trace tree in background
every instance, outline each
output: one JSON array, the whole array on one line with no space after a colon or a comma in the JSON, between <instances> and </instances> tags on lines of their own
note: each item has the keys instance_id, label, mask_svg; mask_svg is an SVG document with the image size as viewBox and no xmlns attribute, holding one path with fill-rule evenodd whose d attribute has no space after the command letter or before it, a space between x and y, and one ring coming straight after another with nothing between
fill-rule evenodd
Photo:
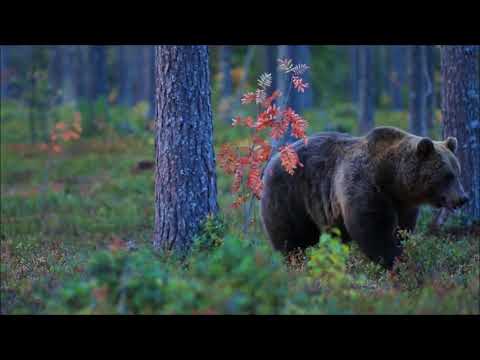
<instances>
[{"instance_id":1,"label":"tree in background","mask_svg":"<svg viewBox=\"0 0 480 360\"><path fill-rule=\"evenodd\" d=\"M156 71L155 60L155 46L148 46L149 50L149 71L151 79L149 83L150 87L149 92L149 117L152 119L156 118L155 117L155 112L156 104L155 106L156 98L156 92L155 75Z\"/></svg>"},{"instance_id":2,"label":"tree in background","mask_svg":"<svg viewBox=\"0 0 480 360\"><path fill-rule=\"evenodd\" d=\"M350 46L349 50L350 60L350 77L352 97L352 102L357 103L359 99L358 93L359 89L359 46Z\"/></svg>"},{"instance_id":3,"label":"tree in background","mask_svg":"<svg viewBox=\"0 0 480 360\"><path fill-rule=\"evenodd\" d=\"M223 116L223 121L227 122L231 122L230 110L233 92L233 85L231 73L232 51L231 46L225 45L219 47L219 66L221 78L220 91L220 112Z\"/></svg>"},{"instance_id":4,"label":"tree in background","mask_svg":"<svg viewBox=\"0 0 480 360\"><path fill-rule=\"evenodd\" d=\"M62 98L62 103L70 104L74 104L76 99L75 89L74 84L74 70L75 54L75 50L74 46L70 45L64 45L60 47L62 53L61 60L62 61L61 65L62 69L61 68L62 76L61 80Z\"/></svg>"},{"instance_id":5,"label":"tree in background","mask_svg":"<svg viewBox=\"0 0 480 360\"><path fill-rule=\"evenodd\" d=\"M131 77L131 70L129 67L129 50L127 46L121 45L117 47L117 72L119 77L118 82L119 92L118 97L120 105L128 106L132 106L133 104L132 84Z\"/></svg>"},{"instance_id":6,"label":"tree in background","mask_svg":"<svg viewBox=\"0 0 480 360\"><path fill-rule=\"evenodd\" d=\"M219 52L220 56L220 71L222 76L221 79L221 84L220 88L221 94L221 98L230 97L233 92L233 84L231 74L231 64L232 58L231 60L232 55L231 46L220 46Z\"/></svg>"},{"instance_id":7,"label":"tree in background","mask_svg":"<svg viewBox=\"0 0 480 360\"><path fill-rule=\"evenodd\" d=\"M141 46L139 49L140 66L139 71L140 71L139 82L140 88L139 101L145 101L150 103L150 92L152 87L150 83L154 81L152 76L151 69L150 48L152 46Z\"/></svg>"},{"instance_id":8,"label":"tree in background","mask_svg":"<svg viewBox=\"0 0 480 360\"><path fill-rule=\"evenodd\" d=\"M372 46L361 46L359 49L359 130L360 134L364 134L374 127L374 100L373 87L372 85L374 80L373 75L373 51Z\"/></svg>"},{"instance_id":9,"label":"tree in background","mask_svg":"<svg viewBox=\"0 0 480 360\"><path fill-rule=\"evenodd\" d=\"M9 74L8 76L9 68L9 54L10 50L9 46L1 46L0 51L0 99L3 100L7 98L8 98L8 80Z\"/></svg>"},{"instance_id":10,"label":"tree in background","mask_svg":"<svg viewBox=\"0 0 480 360\"><path fill-rule=\"evenodd\" d=\"M406 46L388 46L389 68L389 76L390 84L389 91L392 102L392 109L395 111L402 111L404 108L404 102L402 92L403 87L405 82L406 66Z\"/></svg>"},{"instance_id":11,"label":"tree in background","mask_svg":"<svg viewBox=\"0 0 480 360\"><path fill-rule=\"evenodd\" d=\"M297 114L302 115L306 109L312 106L312 99L311 95L306 96L311 91L308 72L303 74L303 79L309 87L309 91L304 94L297 91L293 91L293 84L291 76L283 76L284 70L279 68L277 74L278 88L283 95L286 102L283 106L295 109ZM310 51L308 46L301 46L283 45L278 47L278 59L290 59L295 64L309 64L310 56ZM285 145L298 140L292 135L291 126L290 124L283 137L272 143L274 151L275 151ZM308 98L304 100L303 95Z\"/></svg>"},{"instance_id":12,"label":"tree in background","mask_svg":"<svg viewBox=\"0 0 480 360\"><path fill-rule=\"evenodd\" d=\"M106 50L106 46L90 46L90 52L89 57L91 73L90 84L90 100L96 100L101 97L106 97L108 93L107 73L106 62L107 57Z\"/></svg>"},{"instance_id":13,"label":"tree in background","mask_svg":"<svg viewBox=\"0 0 480 360\"><path fill-rule=\"evenodd\" d=\"M264 47L265 51L265 71L266 73L270 73L272 76L272 84L271 88L276 90L277 86L277 61L278 57L277 54L277 46L266 46ZM271 96L271 93L267 94Z\"/></svg>"},{"instance_id":14,"label":"tree in background","mask_svg":"<svg viewBox=\"0 0 480 360\"><path fill-rule=\"evenodd\" d=\"M409 81L409 131L414 134L421 136L426 136L427 134L426 105L425 82L424 50L424 46L419 46L415 45L408 48L408 75Z\"/></svg>"},{"instance_id":15,"label":"tree in background","mask_svg":"<svg viewBox=\"0 0 480 360\"><path fill-rule=\"evenodd\" d=\"M443 137L453 136L457 138L458 142L457 156L462 168L462 183L471 201L463 209L464 214L471 220L476 221L480 220L480 64L480 46L441 46L442 99Z\"/></svg>"},{"instance_id":16,"label":"tree in background","mask_svg":"<svg viewBox=\"0 0 480 360\"><path fill-rule=\"evenodd\" d=\"M423 57L423 71L425 79L425 108L426 106L425 115L427 128L430 133L434 127L434 123L435 95L435 83L434 79L435 75L435 46L428 45L424 46Z\"/></svg>"},{"instance_id":17,"label":"tree in background","mask_svg":"<svg viewBox=\"0 0 480 360\"><path fill-rule=\"evenodd\" d=\"M216 214L218 210L212 117L208 46L173 46L156 46L156 83L158 95L155 144L156 163L155 178L155 219L153 244L157 249L174 250L184 253L190 247L199 227L209 214Z\"/></svg>"},{"instance_id":18,"label":"tree in background","mask_svg":"<svg viewBox=\"0 0 480 360\"><path fill-rule=\"evenodd\" d=\"M75 93L79 101L86 99L87 95L87 82L88 78L85 71L86 67L86 48L83 46L75 46L74 78L75 88Z\"/></svg>"}]
</instances>

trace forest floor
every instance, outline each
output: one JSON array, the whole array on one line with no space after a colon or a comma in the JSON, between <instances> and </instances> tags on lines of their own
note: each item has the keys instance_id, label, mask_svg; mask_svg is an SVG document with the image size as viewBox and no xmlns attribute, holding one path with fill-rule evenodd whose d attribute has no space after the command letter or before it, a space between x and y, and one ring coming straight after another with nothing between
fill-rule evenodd
<instances>
[{"instance_id":1,"label":"forest floor","mask_svg":"<svg viewBox=\"0 0 480 360\"><path fill-rule=\"evenodd\" d=\"M198 239L199 245L187 261L164 254L159 255L151 250L154 182L153 171L135 169L141 160L153 160L152 135L134 136L109 135L105 138L83 138L66 146L62 153L53 155L38 152L36 147L4 137L3 133L15 131L2 123L1 164L1 263L0 310L1 314L82 313L215 313L345 314L479 314L480 226L463 227L455 217L434 233L427 228L433 214L427 209L422 213L417 234L405 236L405 255L392 273L388 272L366 260L356 247L347 248L337 243L335 234L324 234L321 245L286 262L272 252L257 221L246 236L240 230L243 221L241 211L231 209L230 180L218 170L218 187L221 219L210 219ZM215 127L216 147L226 141L241 141L242 134L233 134L228 126L221 124Z\"/></svg>"}]
</instances>

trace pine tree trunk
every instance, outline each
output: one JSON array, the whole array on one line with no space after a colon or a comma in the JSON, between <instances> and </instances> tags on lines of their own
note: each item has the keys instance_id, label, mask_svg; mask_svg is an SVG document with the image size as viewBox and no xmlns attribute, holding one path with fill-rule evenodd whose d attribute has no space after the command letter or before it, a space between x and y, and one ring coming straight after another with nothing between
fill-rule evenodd
<instances>
[{"instance_id":1,"label":"pine tree trunk","mask_svg":"<svg viewBox=\"0 0 480 360\"><path fill-rule=\"evenodd\" d=\"M75 58L74 47L70 45L64 45L60 47L63 53L62 60L62 90L62 95L63 103L72 104L75 102L74 73L74 64Z\"/></svg>"},{"instance_id":2,"label":"pine tree trunk","mask_svg":"<svg viewBox=\"0 0 480 360\"><path fill-rule=\"evenodd\" d=\"M278 84L277 79L277 46L265 46L265 72L270 73L272 76L272 85L269 91L268 95L272 95L271 94L275 89L277 89Z\"/></svg>"},{"instance_id":3,"label":"pine tree trunk","mask_svg":"<svg viewBox=\"0 0 480 360\"><path fill-rule=\"evenodd\" d=\"M123 45L118 46L118 62L119 84L119 103L125 106L132 106L134 101L133 100L133 91L132 70L130 66L130 56L131 50L129 46Z\"/></svg>"},{"instance_id":4,"label":"pine tree trunk","mask_svg":"<svg viewBox=\"0 0 480 360\"><path fill-rule=\"evenodd\" d=\"M359 100L359 94L358 96L359 86L359 46L350 46L350 67L351 71L350 74L351 78L352 100L353 103L357 104Z\"/></svg>"},{"instance_id":5,"label":"pine tree trunk","mask_svg":"<svg viewBox=\"0 0 480 360\"><path fill-rule=\"evenodd\" d=\"M1 46L0 53L0 92L1 100L5 100L8 96L8 82L9 60L9 56L10 50L9 46L3 45L5 46Z\"/></svg>"},{"instance_id":6,"label":"pine tree trunk","mask_svg":"<svg viewBox=\"0 0 480 360\"><path fill-rule=\"evenodd\" d=\"M90 64L92 73L91 82L90 87L91 85L91 99L96 101L99 97L106 96L108 91L107 84L106 57L106 46L99 45L101 46L90 46Z\"/></svg>"},{"instance_id":7,"label":"pine tree trunk","mask_svg":"<svg viewBox=\"0 0 480 360\"><path fill-rule=\"evenodd\" d=\"M434 46L429 45L424 47L424 51L423 60L424 58L423 68L425 79L425 83L426 89L425 91L426 111L425 115L428 132L430 133L434 127L434 115L435 105L434 101L435 91L434 81L435 59L435 50Z\"/></svg>"},{"instance_id":8,"label":"pine tree trunk","mask_svg":"<svg viewBox=\"0 0 480 360\"><path fill-rule=\"evenodd\" d=\"M85 54L85 50L83 46L76 46L75 51L75 56L76 60L74 64L74 74L76 90L76 95L79 100L86 98L87 92L87 84L86 80L87 80L85 71L86 67Z\"/></svg>"},{"instance_id":9,"label":"pine tree trunk","mask_svg":"<svg viewBox=\"0 0 480 360\"><path fill-rule=\"evenodd\" d=\"M427 136L426 108L426 99L424 91L425 89L425 75L423 63L424 59L423 51L424 46L410 46L408 50L409 68L409 129L411 133L420 136Z\"/></svg>"},{"instance_id":10,"label":"pine tree trunk","mask_svg":"<svg viewBox=\"0 0 480 360\"><path fill-rule=\"evenodd\" d=\"M359 130L360 134L364 134L374 127L374 104L373 83L374 81L372 64L373 51L371 46L361 46L359 50Z\"/></svg>"},{"instance_id":11,"label":"pine tree trunk","mask_svg":"<svg viewBox=\"0 0 480 360\"><path fill-rule=\"evenodd\" d=\"M456 137L459 145L456 153L462 168L462 183L471 201L463 209L463 213L471 220L480 220L480 67L479 62L480 46L441 46L442 97L443 134L444 138L451 136Z\"/></svg>"},{"instance_id":12,"label":"pine tree trunk","mask_svg":"<svg viewBox=\"0 0 480 360\"><path fill-rule=\"evenodd\" d=\"M208 215L217 213L215 158L213 146L213 133L210 80L207 46L156 46L156 57L157 114L155 148L156 160L155 183L155 224L153 245L159 249L173 250L183 253L191 246L193 238Z\"/></svg>"},{"instance_id":13,"label":"pine tree trunk","mask_svg":"<svg viewBox=\"0 0 480 360\"><path fill-rule=\"evenodd\" d=\"M231 74L231 46L220 46L220 69L222 76L221 93L221 97L223 98L231 96L233 91L233 86Z\"/></svg>"},{"instance_id":14,"label":"pine tree trunk","mask_svg":"<svg viewBox=\"0 0 480 360\"><path fill-rule=\"evenodd\" d=\"M392 106L394 111L402 111L404 108L404 104L402 92L403 87L405 79L405 70L406 66L405 55L406 51L404 46L389 46L391 66L391 72L389 76L390 77L392 100Z\"/></svg>"},{"instance_id":15,"label":"pine tree trunk","mask_svg":"<svg viewBox=\"0 0 480 360\"><path fill-rule=\"evenodd\" d=\"M156 107L155 103L156 99L156 88L155 75L156 71L155 60L155 46L149 46L148 49L149 55L148 53L149 59L149 75L151 79L149 83L150 84L149 95L149 116L151 119L155 119Z\"/></svg>"}]
</instances>

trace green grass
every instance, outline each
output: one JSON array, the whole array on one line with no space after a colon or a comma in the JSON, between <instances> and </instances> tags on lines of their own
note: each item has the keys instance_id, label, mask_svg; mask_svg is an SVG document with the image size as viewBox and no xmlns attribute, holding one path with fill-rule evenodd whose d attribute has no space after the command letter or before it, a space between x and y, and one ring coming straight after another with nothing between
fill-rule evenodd
<instances>
[{"instance_id":1,"label":"green grass","mask_svg":"<svg viewBox=\"0 0 480 360\"><path fill-rule=\"evenodd\" d=\"M137 126L135 136L118 136L117 132L103 133L96 137L82 139L68 146L62 154L50 158L27 145L29 137L24 108L9 110L7 121L2 122L1 163L1 313L121 313L344 314L366 314L379 313L424 314L479 313L479 231L460 231L454 220L436 235L426 231L432 212L425 209L420 220L418 233L405 239L405 255L394 273L388 273L365 259L356 246L343 248L334 234L325 234L320 245L286 262L273 252L257 222L246 237L241 233L242 213L229 208L232 198L229 194L230 180L218 171L218 185L221 219L211 219L205 225L190 256L185 260L154 252L150 246L153 223L153 173L149 171L136 173L131 170L139 160L153 159L153 137ZM309 116L312 132L338 125L355 132L355 117L348 105L340 105L326 114L313 110ZM215 125L215 144L217 149L224 141L243 141L245 134L217 121ZM378 111L377 123L406 128L407 114ZM122 239L137 250L116 249L109 247L115 239ZM141 124L140 107L135 110L135 123ZM111 117L120 118L121 110L113 109Z\"/></svg>"}]
</instances>

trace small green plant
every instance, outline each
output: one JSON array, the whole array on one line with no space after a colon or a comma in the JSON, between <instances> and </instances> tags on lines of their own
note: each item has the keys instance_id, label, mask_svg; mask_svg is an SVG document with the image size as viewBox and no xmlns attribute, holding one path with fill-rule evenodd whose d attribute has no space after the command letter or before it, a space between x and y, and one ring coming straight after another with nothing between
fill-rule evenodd
<instances>
[{"instance_id":1,"label":"small green plant","mask_svg":"<svg viewBox=\"0 0 480 360\"><path fill-rule=\"evenodd\" d=\"M307 268L308 274L315 279L319 279L329 284L341 283L346 280L347 276L346 272L349 253L349 247L341 243L340 235L340 230L333 228L328 232L321 234L319 244L307 250L307 259L308 257Z\"/></svg>"}]
</instances>

